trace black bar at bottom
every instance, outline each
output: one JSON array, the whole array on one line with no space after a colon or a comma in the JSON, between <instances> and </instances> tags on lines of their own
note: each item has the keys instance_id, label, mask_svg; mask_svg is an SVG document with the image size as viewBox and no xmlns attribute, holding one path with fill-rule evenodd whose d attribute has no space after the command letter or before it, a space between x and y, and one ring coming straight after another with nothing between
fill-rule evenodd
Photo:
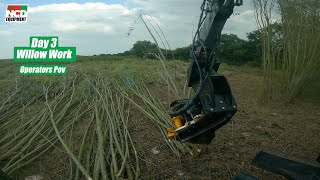
<instances>
[{"instance_id":1,"label":"black bar at bottom","mask_svg":"<svg viewBox=\"0 0 320 180\"><path fill-rule=\"evenodd\" d=\"M319 165L307 162L293 160L280 155L276 155L276 154L264 151L260 151L256 156L253 161L253 164L258 167L265 170L281 175L289 179L298 180L320 180L320 167Z\"/></svg>"}]
</instances>

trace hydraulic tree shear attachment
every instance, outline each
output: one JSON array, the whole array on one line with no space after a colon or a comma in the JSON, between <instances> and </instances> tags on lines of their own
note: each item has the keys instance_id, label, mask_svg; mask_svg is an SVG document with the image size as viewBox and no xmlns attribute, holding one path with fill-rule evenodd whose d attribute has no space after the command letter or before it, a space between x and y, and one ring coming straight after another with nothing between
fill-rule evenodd
<instances>
[{"instance_id":1,"label":"hydraulic tree shear attachment","mask_svg":"<svg viewBox=\"0 0 320 180\"><path fill-rule=\"evenodd\" d=\"M210 144L215 135L215 131L230 121L230 120L237 111L237 106L228 82L224 76L218 74L218 71L220 63L215 53L215 49L219 46L220 42L221 32L228 18L232 15L234 7L242 5L242 0L204 0L201 6L201 13L197 29L191 47L191 56L192 62L188 70L188 86L193 88L195 92L194 96L190 99L176 100L170 104L172 121L175 127L167 129L169 139L198 144Z\"/></svg>"}]
</instances>

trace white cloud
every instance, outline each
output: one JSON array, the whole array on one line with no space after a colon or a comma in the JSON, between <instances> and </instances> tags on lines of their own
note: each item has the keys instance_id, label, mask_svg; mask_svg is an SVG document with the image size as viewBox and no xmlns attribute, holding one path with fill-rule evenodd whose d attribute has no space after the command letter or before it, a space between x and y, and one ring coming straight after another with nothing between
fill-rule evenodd
<instances>
[{"instance_id":1,"label":"white cloud","mask_svg":"<svg viewBox=\"0 0 320 180\"><path fill-rule=\"evenodd\" d=\"M30 13L35 13L33 14L39 13L43 13L62 12L83 11L88 13L88 15L92 13L95 14L95 12L103 10L106 12L114 11L115 10L121 12L122 14L126 14L128 13L128 9L124 6L119 4L111 4L111 5L99 2L95 3L88 2L88 3L81 4L75 3L52 4L34 7L30 7L29 10Z\"/></svg>"},{"instance_id":2,"label":"white cloud","mask_svg":"<svg viewBox=\"0 0 320 180\"><path fill-rule=\"evenodd\" d=\"M0 36L6 36L11 34L13 34L9 31L0 30Z\"/></svg>"},{"instance_id":3,"label":"white cloud","mask_svg":"<svg viewBox=\"0 0 320 180\"><path fill-rule=\"evenodd\" d=\"M227 22L224 31L224 33L230 33L235 34L244 39L246 38L246 33L254 30L258 28L256 28L256 23L255 19L254 10L247 10L242 12L234 14Z\"/></svg>"},{"instance_id":4,"label":"white cloud","mask_svg":"<svg viewBox=\"0 0 320 180\"><path fill-rule=\"evenodd\" d=\"M124 18L128 16L132 16L136 15L135 9L130 10L125 6L118 4L114 4L110 5L103 3L86 3L82 4L74 3L67 3L63 4L54 4L41 6L30 8L30 13L32 17L45 17L51 21L51 27L53 31L79 31L97 32L110 33L114 32L114 28L118 25L116 21L121 22Z\"/></svg>"},{"instance_id":5,"label":"white cloud","mask_svg":"<svg viewBox=\"0 0 320 180\"><path fill-rule=\"evenodd\" d=\"M172 48L187 46L191 43L192 33L197 23L200 11L201 2L193 0L160 0L127 0L120 4L111 4L100 2L90 2L82 4L76 3L50 4L33 7L29 7L29 15L27 23L20 24L0 23L1 34L0 49L0 58L11 58L13 46L24 46L28 45L29 36L39 36L43 35L48 36L59 36L60 45L71 46L76 46L78 54L87 55L113 53L122 52L131 48L133 43L138 40L151 40L151 37L141 21L135 24L134 22L140 13L144 13L151 23L156 26L152 18L160 25ZM223 33L234 33L245 39L245 33L255 29L255 21L252 9L251 11L249 5L235 8L235 15L230 18L227 23ZM134 30L128 38L129 28L134 24ZM16 38L12 38L9 33L14 34Z\"/></svg>"},{"instance_id":6,"label":"white cloud","mask_svg":"<svg viewBox=\"0 0 320 180\"><path fill-rule=\"evenodd\" d=\"M61 20L56 20L56 19L50 24L52 25L52 29L57 32L62 31L60 32L69 31L94 31L106 33L113 33L113 29L112 26L100 23L81 22L68 22Z\"/></svg>"}]
</instances>

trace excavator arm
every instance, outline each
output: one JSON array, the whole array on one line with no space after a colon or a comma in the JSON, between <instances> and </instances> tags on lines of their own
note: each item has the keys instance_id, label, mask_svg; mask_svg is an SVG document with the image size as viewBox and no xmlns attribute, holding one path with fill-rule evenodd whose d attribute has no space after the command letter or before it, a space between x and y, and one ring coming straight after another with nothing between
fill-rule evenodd
<instances>
[{"instance_id":1,"label":"excavator arm","mask_svg":"<svg viewBox=\"0 0 320 180\"><path fill-rule=\"evenodd\" d=\"M220 63L215 53L216 48L220 45L221 32L228 18L232 15L234 7L242 5L242 0L204 0L201 6L201 13L197 29L191 47L191 57L192 61L188 71L188 85L193 88L195 92L194 96L190 99L177 100L171 103L171 111L170 113L174 127L167 129L169 139L198 144L209 144L215 136L215 131L230 121L237 110L237 106L228 82L224 76L218 74L218 71Z\"/></svg>"}]
</instances>

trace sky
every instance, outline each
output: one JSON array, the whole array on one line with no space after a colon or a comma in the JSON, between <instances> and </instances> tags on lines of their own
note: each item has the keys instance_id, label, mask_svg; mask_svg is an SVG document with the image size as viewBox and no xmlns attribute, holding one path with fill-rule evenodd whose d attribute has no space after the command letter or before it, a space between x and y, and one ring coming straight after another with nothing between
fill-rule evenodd
<instances>
[{"instance_id":1,"label":"sky","mask_svg":"<svg viewBox=\"0 0 320 180\"><path fill-rule=\"evenodd\" d=\"M77 55L83 55L106 54L113 54L125 51L131 49L133 44L139 40L153 40L141 21L135 21L141 13L145 14L145 19L150 21L153 25L157 22L168 40L171 48L184 47L191 44L192 36L199 17L201 1L193 0L107 0L103 1L83 0L24 0L0 0L0 15L3 19L0 18L0 59L8 59L13 57L13 48L16 46L28 46L30 36L59 36L59 46L73 46L77 47ZM234 13L228 21L222 33L233 33L244 39L246 38L246 33L250 32L256 29L253 6L245 0L245 4L240 7L235 7ZM24 23L5 23L5 12L7 4L29 4L28 21ZM129 31L133 26L133 30L128 37Z\"/></svg>"}]
</instances>

